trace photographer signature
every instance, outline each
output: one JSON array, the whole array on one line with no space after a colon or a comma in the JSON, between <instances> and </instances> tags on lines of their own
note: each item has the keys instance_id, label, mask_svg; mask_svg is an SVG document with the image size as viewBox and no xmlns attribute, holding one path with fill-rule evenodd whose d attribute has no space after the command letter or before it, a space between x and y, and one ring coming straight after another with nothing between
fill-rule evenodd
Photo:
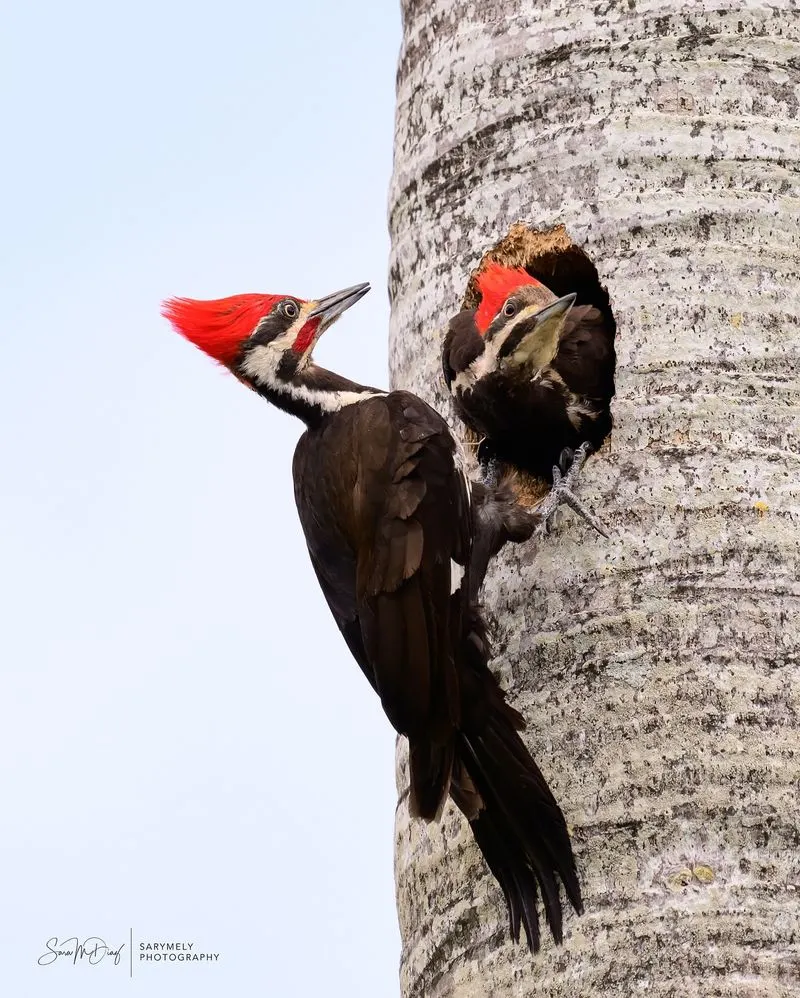
<instances>
[{"instance_id":1,"label":"photographer signature","mask_svg":"<svg viewBox=\"0 0 800 998\"><path fill-rule=\"evenodd\" d=\"M115 949L109 946L100 937L88 937L81 943L77 937L71 937L60 940L56 937L52 937L46 941L46 952L39 957L37 963L41 966L46 966L54 963L60 958L65 957L70 958L74 966L80 960L85 960L91 965L97 965L107 957L113 960L114 965L119 965L125 942Z\"/></svg>"}]
</instances>

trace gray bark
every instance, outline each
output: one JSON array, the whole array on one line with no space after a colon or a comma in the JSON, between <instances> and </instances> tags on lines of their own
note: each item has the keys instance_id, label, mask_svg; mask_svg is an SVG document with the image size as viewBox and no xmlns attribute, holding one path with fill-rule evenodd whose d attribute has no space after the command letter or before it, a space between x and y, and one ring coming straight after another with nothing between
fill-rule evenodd
<instances>
[{"instance_id":1,"label":"gray bark","mask_svg":"<svg viewBox=\"0 0 800 998\"><path fill-rule=\"evenodd\" d=\"M586 904L584 917L568 916L562 949L547 941L537 958L508 942L503 900L459 815L449 806L440 826L409 820L404 745L399 743L396 873L402 939L401 987L406 996L787 995L800 993L800 581L800 297L797 274L800 233L800 16L792 0L404 0L404 38L398 77L395 173L390 197L393 384L411 388L447 412L437 365L444 323L460 305L471 270L517 219L545 228L560 222L593 259L610 291L619 326L615 428L609 443L587 466L580 493L615 531L605 542L567 512L548 540L505 551L486 580L485 602L498 623L496 668L529 722L528 743L562 805L573 833Z\"/></svg>"}]
</instances>

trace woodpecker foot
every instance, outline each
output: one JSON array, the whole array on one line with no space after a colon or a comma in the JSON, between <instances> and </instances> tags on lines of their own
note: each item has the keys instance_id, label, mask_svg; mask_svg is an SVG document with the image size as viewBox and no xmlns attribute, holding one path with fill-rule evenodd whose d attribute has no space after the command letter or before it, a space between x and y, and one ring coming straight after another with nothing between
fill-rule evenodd
<instances>
[{"instance_id":1,"label":"woodpecker foot","mask_svg":"<svg viewBox=\"0 0 800 998\"><path fill-rule=\"evenodd\" d=\"M535 512L540 521L535 533L542 535L549 533L551 519L560 505L567 505L577 513L602 535L608 539L609 534L602 522L592 514L575 494L574 488L582 468L592 449L591 443L586 442L575 451L565 447L560 456L560 467L553 466L553 485L550 491L536 508Z\"/></svg>"}]
</instances>

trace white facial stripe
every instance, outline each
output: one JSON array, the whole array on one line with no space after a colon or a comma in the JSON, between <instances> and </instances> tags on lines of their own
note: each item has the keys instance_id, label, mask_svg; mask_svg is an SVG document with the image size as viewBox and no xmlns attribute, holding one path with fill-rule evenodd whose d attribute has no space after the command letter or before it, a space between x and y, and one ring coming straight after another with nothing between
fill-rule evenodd
<instances>
[{"instance_id":1,"label":"white facial stripe","mask_svg":"<svg viewBox=\"0 0 800 998\"><path fill-rule=\"evenodd\" d=\"M256 347L248 352L242 369L254 382L318 408L327 413L335 412L347 406L377 395L386 396L385 392L326 391L284 381L277 377L277 368L287 348L286 334L269 344ZM278 342L283 343L281 347L275 347Z\"/></svg>"},{"instance_id":2,"label":"white facial stripe","mask_svg":"<svg viewBox=\"0 0 800 998\"><path fill-rule=\"evenodd\" d=\"M276 380L277 370L283 356L293 343L305 323L306 314L313 307L309 304L302 307L298 316L292 324L281 334L273 339L270 343L256 347L248 352L247 359L242 368L245 372L269 385L273 385ZM254 330L253 336L257 333L261 323Z\"/></svg>"},{"instance_id":3,"label":"white facial stripe","mask_svg":"<svg viewBox=\"0 0 800 998\"><path fill-rule=\"evenodd\" d=\"M485 350L466 369L460 372L453 380L451 388L452 393L465 391L473 386L475 382L496 370L498 366L498 354L503 345L519 323L533 316L541 310L541 306L536 303L525 308L496 336L489 340L485 340Z\"/></svg>"},{"instance_id":4,"label":"white facial stripe","mask_svg":"<svg viewBox=\"0 0 800 998\"><path fill-rule=\"evenodd\" d=\"M490 341L495 347L495 356L499 350L519 324L536 315L543 307L539 304L531 304L525 308L505 327Z\"/></svg>"},{"instance_id":5,"label":"white facial stripe","mask_svg":"<svg viewBox=\"0 0 800 998\"><path fill-rule=\"evenodd\" d=\"M241 371L257 384L327 413L337 412L345 407L375 396L384 396L389 393L370 390L361 392L344 390L319 389L279 378L277 372L283 359L291 349L307 320L316 303L308 302L302 306L299 315L285 331L267 344L260 344L247 352ZM314 347L324 327L321 323L309 346L298 356L298 373L305 368Z\"/></svg>"}]
</instances>

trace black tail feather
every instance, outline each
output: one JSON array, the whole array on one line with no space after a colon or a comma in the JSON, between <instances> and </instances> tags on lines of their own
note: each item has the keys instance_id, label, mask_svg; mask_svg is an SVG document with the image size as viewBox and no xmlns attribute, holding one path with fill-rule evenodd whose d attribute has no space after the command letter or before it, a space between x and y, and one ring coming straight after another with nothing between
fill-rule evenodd
<instances>
[{"instance_id":1,"label":"black tail feather","mask_svg":"<svg viewBox=\"0 0 800 998\"><path fill-rule=\"evenodd\" d=\"M537 910L538 890L535 876L527 866L524 854L517 848L515 842L503 841L498 824L486 810L469 823L477 843L492 873L500 885L507 904L511 936L514 942L519 942L521 925L524 925L529 948L534 952L538 951L540 944L539 920Z\"/></svg>"},{"instance_id":2,"label":"black tail feather","mask_svg":"<svg viewBox=\"0 0 800 998\"><path fill-rule=\"evenodd\" d=\"M428 821L438 819L447 796L454 759L454 744L436 745L429 741L417 739L409 742L410 795L409 804L411 816L420 817Z\"/></svg>"},{"instance_id":3,"label":"black tail feather","mask_svg":"<svg viewBox=\"0 0 800 998\"><path fill-rule=\"evenodd\" d=\"M583 909L575 861L565 819L545 779L518 733L526 727L523 716L506 702L502 688L488 666L491 655L486 626L478 607L472 604L461 655L462 722L456 737L450 794L469 821L477 843L487 863L502 888L507 904L512 938L517 942L523 925L531 952L539 951L541 939L538 906L541 897L548 926L556 943L563 941L563 922L560 883L577 914Z\"/></svg>"},{"instance_id":4,"label":"black tail feather","mask_svg":"<svg viewBox=\"0 0 800 998\"><path fill-rule=\"evenodd\" d=\"M560 880L573 907L579 914L583 910L574 857L564 817L543 776L511 723L515 713L504 704L493 712L483 731L476 735L461 735L458 754L483 802L483 807L470 821L476 841L504 893L508 908L512 938L518 942L521 924L525 929L529 948L535 953L540 947L538 901L541 896L548 925L555 941L561 943L563 936L563 920L559 884Z\"/></svg>"}]
</instances>

